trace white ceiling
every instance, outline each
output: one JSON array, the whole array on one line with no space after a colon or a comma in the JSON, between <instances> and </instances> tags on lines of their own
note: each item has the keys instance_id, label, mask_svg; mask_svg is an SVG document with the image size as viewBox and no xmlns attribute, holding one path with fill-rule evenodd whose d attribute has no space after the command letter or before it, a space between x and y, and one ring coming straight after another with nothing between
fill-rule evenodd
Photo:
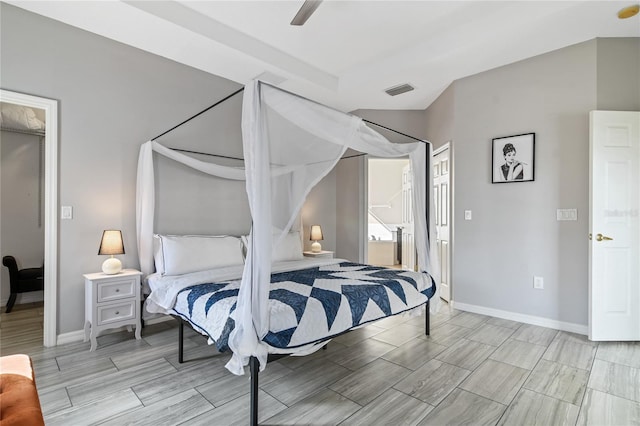
<instances>
[{"instance_id":1,"label":"white ceiling","mask_svg":"<svg viewBox=\"0 0 640 426\"><path fill-rule=\"evenodd\" d=\"M229 79L242 84L261 74L268 79L282 78L281 87L345 111L360 109L426 109L453 80L597 37L640 37L640 15L623 21L617 18L617 11L636 1L390 1L324 1L303 27L288 25L303 1L228 1L6 1L11 4ZM402 83L409 83L417 89L393 98L383 90Z\"/></svg>"}]
</instances>

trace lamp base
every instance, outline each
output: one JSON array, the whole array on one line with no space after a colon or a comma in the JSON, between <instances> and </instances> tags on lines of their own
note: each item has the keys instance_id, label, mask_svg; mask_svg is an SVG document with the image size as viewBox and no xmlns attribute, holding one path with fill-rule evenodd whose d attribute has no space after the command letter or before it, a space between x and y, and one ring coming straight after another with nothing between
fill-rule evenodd
<instances>
[{"instance_id":1,"label":"lamp base","mask_svg":"<svg viewBox=\"0 0 640 426\"><path fill-rule=\"evenodd\" d=\"M319 242L315 241L315 242L311 244L311 252L316 253L317 253L321 252L322 248L321 249L321 245Z\"/></svg>"},{"instance_id":2,"label":"lamp base","mask_svg":"<svg viewBox=\"0 0 640 426\"><path fill-rule=\"evenodd\" d=\"M104 261L102 265L102 270L104 274L111 275L119 273L122 269L122 264L120 260L116 258L112 257Z\"/></svg>"}]
</instances>

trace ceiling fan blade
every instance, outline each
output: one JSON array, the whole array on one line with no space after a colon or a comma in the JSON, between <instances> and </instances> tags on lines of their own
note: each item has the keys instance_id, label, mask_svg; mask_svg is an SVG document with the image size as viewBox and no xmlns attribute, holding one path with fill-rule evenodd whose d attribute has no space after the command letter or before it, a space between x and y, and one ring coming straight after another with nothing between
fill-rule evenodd
<instances>
[{"instance_id":1,"label":"ceiling fan blade","mask_svg":"<svg viewBox=\"0 0 640 426\"><path fill-rule=\"evenodd\" d=\"M303 4L289 25L300 26L304 25L304 24L315 11L323 0L305 0Z\"/></svg>"}]
</instances>

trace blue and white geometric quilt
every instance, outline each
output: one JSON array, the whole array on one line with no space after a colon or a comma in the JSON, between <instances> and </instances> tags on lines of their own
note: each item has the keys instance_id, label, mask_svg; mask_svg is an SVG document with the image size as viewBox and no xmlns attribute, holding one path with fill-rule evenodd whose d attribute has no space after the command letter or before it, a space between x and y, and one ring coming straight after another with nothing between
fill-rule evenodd
<instances>
[{"instance_id":1,"label":"blue and white geometric quilt","mask_svg":"<svg viewBox=\"0 0 640 426\"><path fill-rule=\"evenodd\" d=\"M433 280L427 275L409 271L390 269L342 261L335 264L272 274L269 298L270 320L269 332L262 340L273 348L291 349L323 341L358 326L386 317L407 311L426 303L435 292ZM212 339L220 352L227 349L228 337L234 327L234 322L230 315L235 310L240 281L227 282L200 284L185 288L178 293L173 311Z\"/></svg>"}]
</instances>

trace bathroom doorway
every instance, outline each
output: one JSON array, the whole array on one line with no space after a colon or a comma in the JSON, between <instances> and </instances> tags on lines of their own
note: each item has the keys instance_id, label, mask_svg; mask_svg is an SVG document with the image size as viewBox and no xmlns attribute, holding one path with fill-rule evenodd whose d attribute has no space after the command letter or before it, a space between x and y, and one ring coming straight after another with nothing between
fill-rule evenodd
<instances>
[{"instance_id":1,"label":"bathroom doorway","mask_svg":"<svg viewBox=\"0 0 640 426\"><path fill-rule=\"evenodd\" d=\"M408 172L409 164L409 158L392 159L380 158L368 158L367 237L366 263L374 265L392 268L403 268L403 260L410 258L414 250L408 247L407 243L411 238L411 231L408 227L409 219L408 215L411 211L410 195L407 191L407 180L411 176Z\"/></svg>"}]
</instances>

